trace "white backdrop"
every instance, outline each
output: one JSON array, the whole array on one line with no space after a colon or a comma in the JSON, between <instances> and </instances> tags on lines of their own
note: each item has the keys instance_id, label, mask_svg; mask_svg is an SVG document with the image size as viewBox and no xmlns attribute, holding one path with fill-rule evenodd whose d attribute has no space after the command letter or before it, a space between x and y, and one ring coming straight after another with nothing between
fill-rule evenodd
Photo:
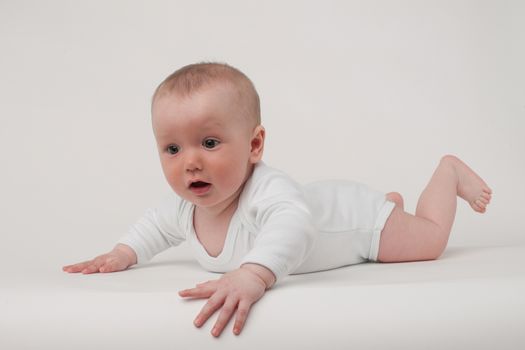
<instances>
[{"instance_id":1,"label":"white backdrop","mask_svg":"<svg viewBox=\"0 0 525 350\"><path fill-rule=\"evenodd\" d=\"M149 104L152 91L163 78L182 65L205 60L224 61L244 71L254 81L262 100L263 123L267 129L266 163L282 169L302 183L323 178L345 178L364 182L381 191L400 191L405 197L407 211L414 212L418 197L443 154L456 154L480 173L494 190L493 203L485 215L474 214L465 202L460 203L450 245L510 245L525 241L520 221L525 215L525 164L523 154L525 147L525 2L518 1L78 1L0 1L0 212L1 218L0 271L13 273L22 267L36 269L41 262L60 266L106 251L149 206L155 205L169 188L163 179L150 126Z\"/></svg>"}]
</instances>

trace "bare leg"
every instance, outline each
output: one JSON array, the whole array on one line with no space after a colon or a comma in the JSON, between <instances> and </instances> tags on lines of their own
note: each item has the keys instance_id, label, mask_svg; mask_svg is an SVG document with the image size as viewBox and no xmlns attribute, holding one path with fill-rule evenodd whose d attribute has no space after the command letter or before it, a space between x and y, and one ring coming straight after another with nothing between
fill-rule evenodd
<instances>
[{"instance_id":1,"label":"bare leg","mask_svg":"<svg viewBox=\"0 0 525 350\"><path fill-rule=\"evenodd\" d=\"M492 192L485 182L464 163L456 157L448 155L443 157L419 199L415 216L405 212L400 207L396 206L385 224L381 235L378 260L382 262L394 262L436 259L441 255L447 244L450 232L454 221L456 211L457 195L466 200L475 211L484 213L490 201Z\"/></svg>"}]
</instances>

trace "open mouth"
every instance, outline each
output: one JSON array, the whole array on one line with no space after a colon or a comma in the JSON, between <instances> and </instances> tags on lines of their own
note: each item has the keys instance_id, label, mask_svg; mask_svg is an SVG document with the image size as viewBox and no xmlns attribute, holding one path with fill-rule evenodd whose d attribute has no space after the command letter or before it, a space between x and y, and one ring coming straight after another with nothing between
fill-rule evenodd
<instances>
[{"instance_id":1,"label":"open mouth","mask_svg":"<svg viewBox=\"0 0 525 350\"><path fill-rule=\"evenodd\" d=\"M195 194L200 195L205 194L210 189L211 185L211 184L206 182L200 181L195 181L197 182L192 182L189 187L191 191Z\"/></svg>"},{"instance_id":2,"label":"open mouth","mask_svg":"<svg viewBox=\"0 0 525 350\"><path fill-rule=\"evenodd\" d=\"M203 188L210 185L209 183L201 181L196 181L198 182L194 182L190 184L190 187L193 188Z\"/></svg>"}]
</instances>

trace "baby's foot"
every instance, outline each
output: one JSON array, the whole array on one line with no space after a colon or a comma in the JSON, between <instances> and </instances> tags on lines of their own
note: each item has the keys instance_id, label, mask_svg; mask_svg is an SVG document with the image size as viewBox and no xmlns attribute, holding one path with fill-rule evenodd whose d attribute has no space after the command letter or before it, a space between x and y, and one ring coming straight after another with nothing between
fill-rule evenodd
<instances>
[{"instance_id":1,"label":"baby's foot","mask_svg":"<svg viewBox=\"0 0 525 350\"><path fill-rule=\"evenodd\" d=\"M403 198L400 193L396 192L390 192L386 194L386 199L390 201L396 203L394 204L404 210L404 202Z\"/></svg>"},{"instance_id":2,"label":"baby's foot","mask_svg":"<svg viewBox=\"0 0 525 350\"><path fill-rule=\"evenodd\" d=\"M452 164L458 176L458 181L457 192L459 196L469 203L472 208L477 212L484 213L488 204L490 203L492 191L487 185L474 171L458 158L450 155L443 157Z\"/></svg>"}]
</instances>

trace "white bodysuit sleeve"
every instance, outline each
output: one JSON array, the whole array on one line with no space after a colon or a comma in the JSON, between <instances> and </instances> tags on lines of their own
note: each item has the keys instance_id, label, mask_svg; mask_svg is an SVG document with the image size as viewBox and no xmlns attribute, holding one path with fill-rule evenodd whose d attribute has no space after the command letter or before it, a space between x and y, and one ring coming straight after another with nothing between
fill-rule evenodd
<instances>
[{"instance_id":1,"label":"white bodysuit sleeve","mask_svg":"<svg viewBox=\"0 0 525 350\"><path fill-rule=\"evenodd\" d=\"M180 198L173 194L169 194L157 207L148 209L145 213L134 225L130 226L128 233L117 242L130 246L135 252L137 256L137 263L143 263L148 261L156 255L172 246L176 246L185 240L185 236L181 229L178 215L180 211Z\"/></svg>"},{"instance_id":2,"label":"white bodysuit sleeve","mask_svg":"<svg viewBox=\"0 0 525 350\"><path fill-rule=\"evenodd\" d=\"M316 237L316 231L312 222L312 217L300 186L283 174L272 174L269 180L254 184L256 188L246 200L248 208L245 214L253 220L256 235L253 247L241 261L241 265L245 263L255 263L264 266L273 272L277 281L294 271L306 258L312 249Z\"/></svg>"}]
</instances>

